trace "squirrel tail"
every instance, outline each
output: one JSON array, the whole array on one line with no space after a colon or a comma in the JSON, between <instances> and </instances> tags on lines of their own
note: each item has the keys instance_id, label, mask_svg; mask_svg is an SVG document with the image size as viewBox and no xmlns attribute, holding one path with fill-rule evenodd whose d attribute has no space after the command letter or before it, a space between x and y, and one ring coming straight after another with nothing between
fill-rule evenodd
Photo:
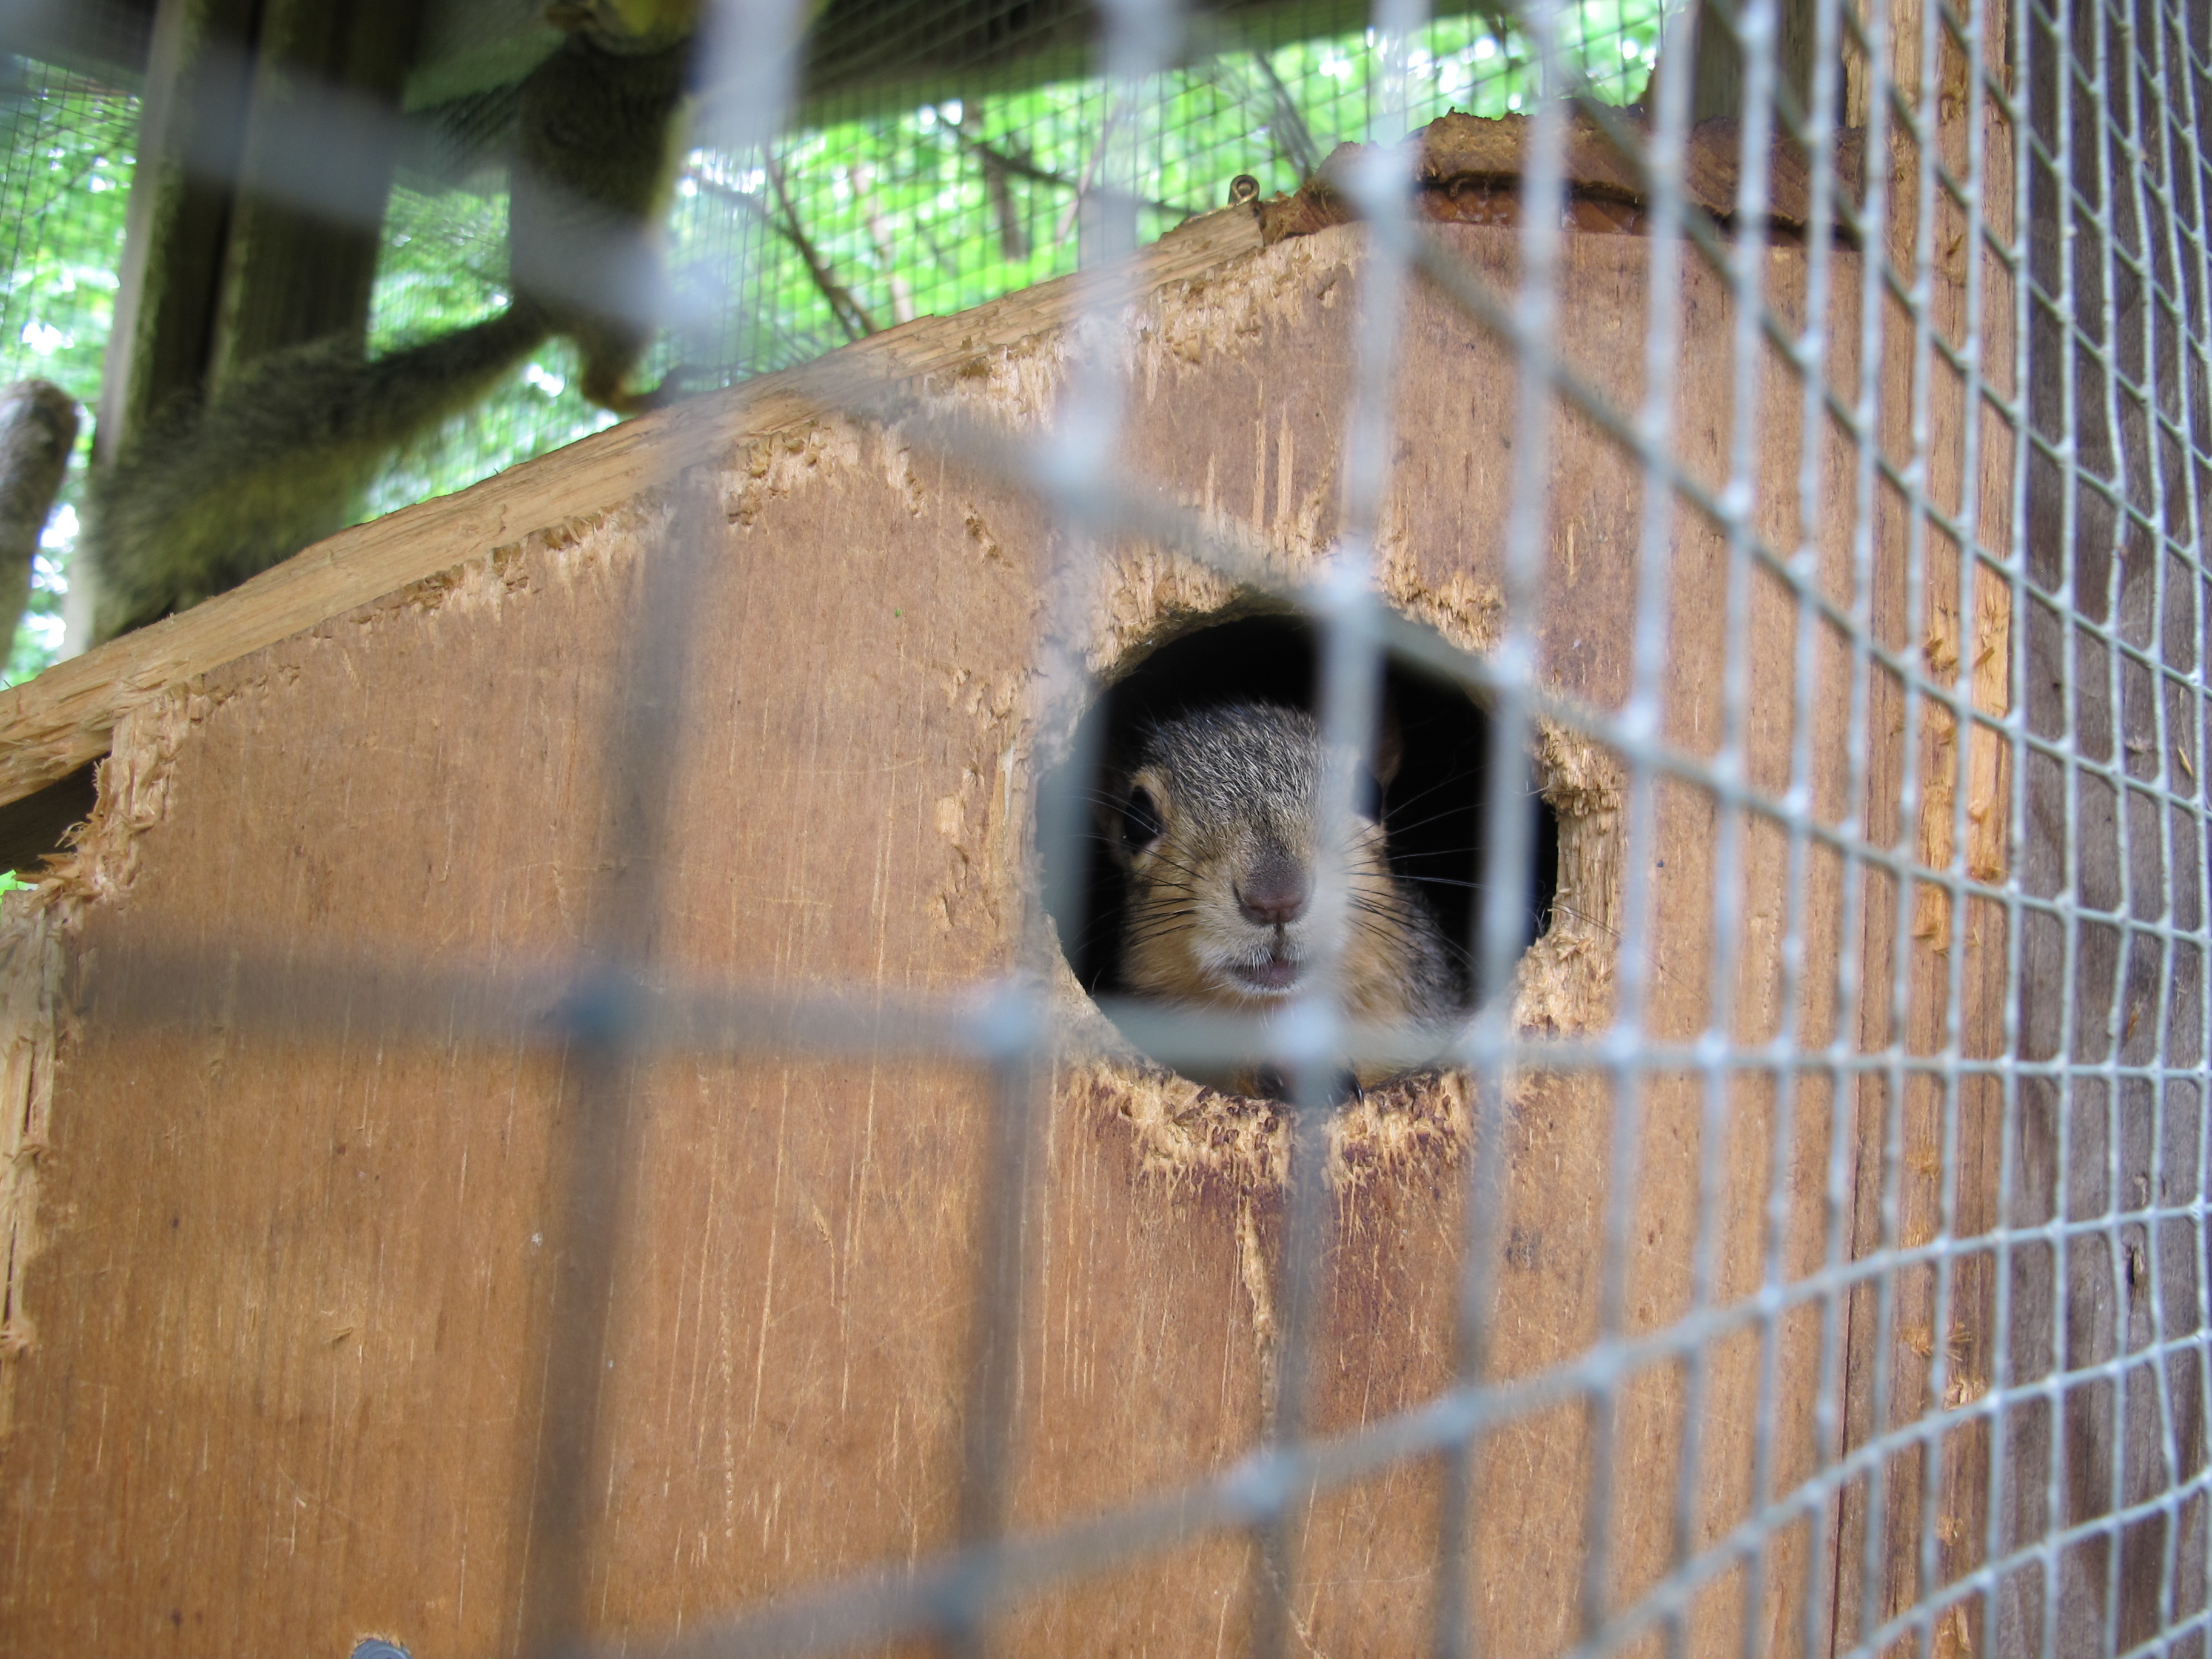
<instances>
[{"instance_id":1,"label":"squirrel tail","mask_svg":"<svg viewBox=\"0 0 2212 1659\"><path fill-rule=\"evenodd\" d=\"M483 322L368 362L327 341L276 353L253 364L193 417L155 423L94 483L80 550L89 557L97 595L94 635L103 641L232 587L343 525L362 494L398 453L476 402L551 332L538 307L520 303Z\"/></svg>"}]
</instances>

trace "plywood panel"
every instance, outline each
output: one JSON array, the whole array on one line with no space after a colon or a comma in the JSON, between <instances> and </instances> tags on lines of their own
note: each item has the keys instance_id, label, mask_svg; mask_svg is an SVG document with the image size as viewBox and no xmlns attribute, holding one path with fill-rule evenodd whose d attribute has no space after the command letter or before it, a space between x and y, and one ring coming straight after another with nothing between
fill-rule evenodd
<instances>
[{"instance_id":1,"label":"plywood panel","mask_svg":"<svg viewBox=\"0 0 2212 1659\"><path fill-rule=\"evenodd\" d=\"M1996 725L2013 712L2011 559L2016 434L1994 403L2016 396L2014 283L1982 237L2010 237L2014 135L2002 110L1966 93L1974 70L2008 77L2008 17L1984 7L1978 67L1948 34L1937 35L1936 150L1954 178L1982 168L1975 220L1938 185L1921 234L1922 154L1906 137L1893 135L1887 241L1893 265L1926 272L1923 319L1888 297L1881 308L1881 453L1923 493L1919 502L1885 479L1875 513L1873 634L1883 645L1964 700L1971 721L1915 696L1890 672L1875 675L1864 804L1869 839L1924 868L1996 886L2008 879L2013 755ZM1956 1257L1883 1276L1896 1301L1885 1320L1879 1279L1869 1279L1851 1304L1846 1441L1853 1446L1982 1398L2000 1375L1996 1252L1972 1245L1996 1228L2005 1102L1998 1079L1941 1071L2004 1053L2008 945L2003 907L1976 897L1958 903L1936 884L1870 872L1866 894L1859 1047L1898 1055L1898 1066L1867 1074L1857 1091L1856 1256L1964 1240ZM1838 1542L1838 1644L1936 1595L1986 1562L1991 1493L1990 1427L1984 1419L1886 1457L1848 1492ZM1911 101L1920 103L1922 9L1906 0L1889 9L1890 72ZM1978 1598L1945 1608L1930 1638L1938 1652L1983 1652L2002 1642ZM1846 101L1863 116L1870 98L1863 63L1853 62ZM1980 155L1969 156L1970 123L1979 120ZM2014 1323L2036 1317L2025 1300L2014 1304ZM1971 531L1967 545L1945 523Z\"/></svg>"},{"instance_id":2,"label":"plywood panel","mask_svg":"<svg viewBox=\"0 0 2212 1659\"><path fill-rule=\"evenodd\" d=\"M581 946L619 845L605 797L624 641L675 509L654 489L583 526L522 536L125 713L100 820L78 863L47 892L67 1006L20 1299L33 1334L0 1371L15 1425L0 1447L0 1640L56 1656L167 1644L182 1653L337 1652L371 1631L420 1654L514 1651L550 1347L549 1150L573 1107L559 1053L425 1027L364 990L336 1020L247 969L343 948L432 969L557 967ZM921 414L1032 421L1050 405L1063 364L1055 337L1000 345L926 386L905 426L819 419L696 462L684 488L719 505L674 745L677 782L652 969L672 978L887 995L951 992L1009 968L1025 937L1032 763L1073 712L1038 678L1054 532L1036 502L921 441ZM926 1556L953 1541L987 1097L962 1066L900 1060L666 1057L637 1076L637 1166L617 1267L581 1601L608 1633L695 1626L839 1571ZM1070 1057L1058 1073L1030 1196L1011 1511L1021 1526L1066 1521L1224 1469L1259 1442L1280 1239L1280 1127L1272 1108L1206 1093L1131 1061ZM1821 1073L1645 1079L1617 1099L1602 1073L1521 1079L1505 1116L1494 1379L1530 1378L1584 1353L1601 1331L1604 1219L1615 1183L1629 1182L1624 1334L1656 1333L1820 1265L1832 1093ZM1545 733L1537 757L1561 815L1571 910L1535 949L1518 1006L1534 1031L1599 1030L1613 1013L1629 860L1649 861L1653 968L1644 1018L1665 1039L1834 1035L1838 872L1712 793L1680 782L1654 787L1648 846L1630 847L1628 775L1601 747ZM1352 228L1299 239L1139 305L1128 471L1175 500L1244 524L1285 578L1315 571L1333 538L1360 242ZM1431 1398L1451 1381L1472 1126L1464 1084L1447 1079L1372 1102L1340 1126L1311 1429L1344 1433ZM1612 1448L1607 1600L1621 1607L1803 1478L1832 1450L1814 1443L1817 1305L1638 1369ZM1667 538L1668 630L1653 691L1669 741L1720 754L1738 686L1748 775L1763 789L1803 773L1812 811L1840 822L1849 660L1786 590L1685 512ZM1400 396L1401 468L1385 512L1381 578L1389 596L1449 639L1494 644L1512 431L1511 356L1430 294L1415 296ZM1535 1655L1572 1643L1594 1460L1590 1418L1571 1396L1477 1449L1469 1603L1494 1650ZM1553 438L1555 510L1541 617L1544 672L1595 708L1618 709L1633 692L1638 470L1587 422L1563 415ZM1409 1464L1299 1512L1298 1625L1316 1647L1401 1653L1426 1641L1437 1535L1437 1469ZM1260 1588L1247 1540L1212 1540L1025 1605L1008 1627L1013 1650L1100 1653L1235 1645ZM1638 395L1649 249L1640 239L1570 235L1561 282L1566 354L1624 399ZM1102 576L1060 613L1097 666L1232 595L1231 585L1157 549L1110 544ZM1686 274L1676 422L1686 465L1714 488L1727 481L1734 312L1708 271ZM1692 1650L1732 1652L1746 1617L1794 1652L1814 1580L1794 1533L1690 1609ZM1758 532L1798 544L1800 403L1794 375L1768 357L1747 452ZM209 951L189 1025L134 1023L133 980L155 944ZM1816 515L1800 568L1847 604L1850 526ZM1464 226L1442 233L1486 278L1513 280L1510 231ZM1848 454L1823 427L1814 471L1830 502L1847 500ZM1767 257L1770 301L1803 304L1802 252ZM1690 1536L1674 1536L1674 1491L1694 1440ZM1831 374L1849 384L1846 296Z\"/></svg>"}]
</instances>

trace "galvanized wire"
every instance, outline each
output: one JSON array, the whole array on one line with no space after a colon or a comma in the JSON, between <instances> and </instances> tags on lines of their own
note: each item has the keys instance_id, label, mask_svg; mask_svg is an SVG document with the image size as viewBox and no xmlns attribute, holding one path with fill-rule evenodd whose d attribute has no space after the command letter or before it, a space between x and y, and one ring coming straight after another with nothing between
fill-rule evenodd
<instances>
[{"instance_id":1,"label":"galvanized wire","mask_svg":"<svg viewBox=\"0 0 2212 1659\"><path fill-rule=\"evenodd\" d=\"M1127 142L1101 142L1102 191L1073 356L1050 431L1033 442L906 410L905 431L965 464L1034 491L1057 530L1054 592L1076 595L1115 538L1137 536L1289 603L1317 625L1317 711L1328 762L1322 821L1347 831L1354 757L1372 743L1384 665L1412 663L1479 698L1492 734L1479 886L1518 890L1532 855L1528 744L1540 720L1601 743L1620 761L1627 847L1652 845L1662 790L1686 787L1715 822L1708 993L1687 1036L1655 1030L1657 881L1641 856L1626 859L1613 1005L1602 1030L1554 1038L1514 1028L1519 923L1495 898L1479 908L1474 993L1447 1057L1470 1078L1474 1129L1449 1382L1432 1398L1334 1437L1313 1432L1310 1375L1328 1267L1329 1116L1347 1063L1430 1051L1342 1018L1335 997L1346 895L1325 880L1316 988L1287 1015L1259 1019L1107 1000L1122 1034L1167 1063L1265 1060L1291 1081L1279 1352L1269 1434L1232 1468L1099 1516L1026 1531L1008 1525L1027 1229L1052 1076L1067 1042L1039 987L1048 951L1013 963L1006 978L948 998L671 984L655 972L658 889L694 601L714 532L715 504L680 502L669 547L652 564L623 694L599 742L616 762L603 805L633 861L599 893L583 961L428 974L374 954L226 964L229 1017L289 1031L369 1018L438 1043L542 1044L567 1056L556 1167L566 1174L543 1437L519 1483L526 1644L579 1647L615 1254L634 1207L637 1073L671 1054L927 1055L972 1062L988 1079L957 1535L947 1552L834 1581L655 1647L672 1656L825 1652L907 1636L980 1653L1026 1594L1237 1529L1253 1535L1254 1652L1294 1646L1302 1529L1312 1498L1382 1469L1434 1457L1443 1472L1433 1574L1432 1647L1440 1656L1489 1651L1468 1587L1481 1452L1498 1431L1554 1407L1583 1413L1591 1448L1570 1652L1688 1651L1701 1595L1739 1574L1744 1609L1733 1646L1760 1653L1776 1538L1794 1527L1809 1538L1801 1650L1938 1652L1976 1620L1989 1650L2059 1655L2095 1600L2094 1651L2192 1651L2212 1634L2203 1595L2209 1274L2203 468L2212 465L2212 263L2199 110L2211 74L2201 21L2167 0L2023 0L1918 12L1917 77L1893 78L1890 37L1840 0L1818 0L1808 96L1788 86L1779 0L1707 6L1743 53L1741 154L1794 142L1810 157L1803 313L1785 316L1768 292L1770 180L1747 165L1725 223L1686 197L1690 59L1669 53L1645 125L1604 111L1577 85L1563 47L1565 8L1531 0L1516 17L1547 94L1528 123L1516 278L1498 293L1419 219L1404 46L1427 21L1419 0L1378 0L1380 138L1349 184L1364 219L1337 547L1310 586L1291 586L1249 534L1164 501L1121 475L1139 207ZM1377 586L1403 320L1419 283L1510 353L1516 384L1501 631L1480 656L1411 627ZM1532 1070L1601 1078L1609 1115L1594 1337L1570 1359L1505 1378L1496 1372L1496 1310L1513 1080ZM1595 708L1547 684L1540 654L1556 433L1570 414L1634 464L1641 485L1627 695ZM1647 254L1641 393L1632 409L1565 363L1558 339L1569 123L1580 114L1634 142ZM1656 1080L1694 1081L1695 1206L1687 1306L1662 1326L1630 1316L1646 1109ZM1630 1378L1673 1365L1684 1378L1663 1571L1624 1597L1614 1525L1621 1507L1621 1407ZM1705 750L1667 732L1673 566L1680 526L1717 533L1724 554L1721 731ZM1700 262L1731 297L1725 476L1700 481L1675 452L1685 272ZM734 155L764 149L787 129L797 11L777 0L734 0L720 14L720 70L750 129L717 140ZM1739 1091L1771 1089L1756 1291L1723 1293L1726 1157ZM1771 1037L1741 1037L1736 989L1747 946L1746 868L1771 830L1785 863L1778 1024ZM1715 1528L1705 1512L1717 1455L1706 1445L1717 1353L1747 1336L1759 1382L1749 1499ZM1101 70L1113 101L1137 110L1178 60L1182 18L1159 0L1103 7ZM1753 597L1787 605L1787 782L1778 793L1751 775ZM149 944L95 1008L148 1023L212 1017L198 956ZM1817 1348L1816 1468L1784 1478L1782 1353L1802 1319ZM1973 1051L1970 918L1997 918L2003 984L1996 1053ZM1988 1449L1975 1560L1953 1572L1942 1500L1973 1437ZM1942 1018L1931 1052L1915 1051L1916 913L1941 906ZM1758 523L1765 423L1794 419L1789 541L1772 544ZM1040 795L1036 848L1048 883L1079 866L1081 790ZM1814 871L1833 866L1841 956L1826 1006L1812 1006ZM1832 165L1847 53L1868 88L1865 161L1856 195ZM1815 800L1815 714L1824 696L1846 702L1839 817ZM1977 866L1978 753L1996 757L2008 818L2001 870ZM1986 707L1974 689L1984 610L2009 613L2008 703ZM1818 1265L1792 1267L1793 1158L1818 1164ZM1960 647L1949 670L1933 665L1928 599L1954 564ZM1997 1101L1996 1193L1968 1213L1967 1142ZM1917 1119L1933 1123L1933 1231L1906 1230ZM2154 1608L2130 1608L2125 1540L2160 1528ZM1039 647L1054 685L1082 679L1073 617L1048 617ZM1971 1297L1994 1310L1982 1374L1950 1342ZM1894 796L1875 801L1869 756L1881 721L1901 735ZM2130 1485L2130 1420L2155 1413L2154 1490ZM1908 1298L1931 1310L1927 1364L1907 1376ZM1951 788L1939 862L1919 827L1933 791ZM2048 283L2033 240L2038 205L2057 197ZM1787 368L1787 410L1762 406L1763 364ZM1846 1398L1846 1356L1863 1344L1862 1419ZM1840 445L1847 500L1829 493L1823 446ZM2028 1140L2048 1133L2054 1171L2040 1189ZM1901 594L1893 635L1878 619L1878 583ZM2148 1137L2145 1170L2130 1169L2130 1112ZM1880 540L1885 513L1902 527L1893 572ZM730 274L736 305L760 289L743 264ZM2055 730L2038 726L2039 687L2057 694ZM1954 446L1959 499L1932 477ZM2062 559L2039 569L2032 543L2053 538ZM1838 342L1834 318L1855 308L1856 337Z\"/></svg>"}]
</instances>

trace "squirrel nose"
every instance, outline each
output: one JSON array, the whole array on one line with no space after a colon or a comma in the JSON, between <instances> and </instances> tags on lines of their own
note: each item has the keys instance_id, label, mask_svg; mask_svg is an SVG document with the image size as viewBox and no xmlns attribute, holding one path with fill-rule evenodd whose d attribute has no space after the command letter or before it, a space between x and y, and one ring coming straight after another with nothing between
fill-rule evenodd
<instances>
[{"instance_id":1,"label":"squirrel nose","mask_svg":"<svg viewBox=\"0 0 2212 1659\"><path fill-rule=\"evenodd\" d=\"M1297 860L1279 854L1261 855L1233 887L1241 914L1255 925L1274 926L1295 921L1304 910L1311 893L1307 872Z\"/></svg>"}]
</instances>

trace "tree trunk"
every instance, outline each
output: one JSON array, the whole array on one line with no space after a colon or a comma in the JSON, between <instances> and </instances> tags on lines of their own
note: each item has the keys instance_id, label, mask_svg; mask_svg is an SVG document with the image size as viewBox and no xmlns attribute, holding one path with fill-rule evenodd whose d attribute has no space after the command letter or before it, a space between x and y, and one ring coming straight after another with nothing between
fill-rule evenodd
<instances>
[{"instance_id":1,"label":"tree trunk","mask_svg":"<svg viewBox=\"0 0 2212 1659\"><path fill-rule=\"evenodd\" d=\"M12 384L0 393L0 620L5 623L4 638L12 642L27 603L34 556L79 429L76 404L61 388L44 380L30 380Z\"/></svg>"}]
</instances>

